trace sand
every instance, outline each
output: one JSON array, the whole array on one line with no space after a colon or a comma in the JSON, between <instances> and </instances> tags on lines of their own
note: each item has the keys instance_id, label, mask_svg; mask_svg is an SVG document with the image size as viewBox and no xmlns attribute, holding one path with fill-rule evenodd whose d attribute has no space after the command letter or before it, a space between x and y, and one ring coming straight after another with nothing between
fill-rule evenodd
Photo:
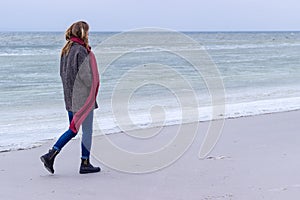
<instances>
[{"instance_id":1,"label":"sand","mask_svg":"<svg viewBox=\"0 0 300 200\"><path fill-rule=\"evenodd\" d=\"M300 111L289 112L248 117L226 120L222 135L214 149L206 159L202 160L198 158L199 149L203 140L205 130L209 122L200 123L199 131L194 142L188 150L179 160L167 167L152 173L140 174L125 173L115 170L93 158L92 163L101 167L102 171L96 174L82 175L78 174L80 162L80 140L73 140L64 148L55 161L55 174L51 175L44 169L39 157L49 149L55 141L49 141L40 147L28 150L0 153L0 198L9 200L24 199L50 200L71 199L103 199L107 200L114 199L171 199L195 200L226 199L248 200L267 199L298 199L300 195L300 141L300 125L299 121ZM178 126L171 126L164 129L161 136L157 136L149 142L133 139L123 134L115 134L107 136L118 145L131 150L149 152L151 148L160 146L173 134ZM93 140L95 145L104 136L98 136Z\"/></svg>"}]
</instances>

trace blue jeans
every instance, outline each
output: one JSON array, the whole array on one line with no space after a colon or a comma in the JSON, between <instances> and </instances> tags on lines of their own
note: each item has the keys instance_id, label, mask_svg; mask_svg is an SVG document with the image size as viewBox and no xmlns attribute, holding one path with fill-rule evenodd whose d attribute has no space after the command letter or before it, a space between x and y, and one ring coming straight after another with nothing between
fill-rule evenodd
<instances>
[{"instance_id":1,"label":"blue jeans","mask_svg":"<svg viewBox=\"0 0 300 200\"><path fill-rule=\"evenodd\" d=\"M92 110L82 124L82 133L83 131L81 144L82 152L82 159L89 159L91 146L92 141L93 117L93 110ZM63 134L60 137L54 145L53 148L59 151L74 137L77 135L69 129ZM69 111L68 110L69 122L70 124L73 118L73 113Z\"/></svg>"}]
</instances>

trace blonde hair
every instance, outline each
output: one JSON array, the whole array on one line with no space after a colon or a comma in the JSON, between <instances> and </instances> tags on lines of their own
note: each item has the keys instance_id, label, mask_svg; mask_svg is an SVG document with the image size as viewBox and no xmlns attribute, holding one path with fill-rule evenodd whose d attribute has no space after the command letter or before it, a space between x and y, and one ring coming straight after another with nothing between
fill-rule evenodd
<instances>
[{"instance_id":1,"label":"blonde hair","mask_svg":"<svg viewBox=\"0 0 300 200\"><path fill-rule=\"evenodd\" d=\"M89 26L86 22L82 21L79 21L74 23L66 30L65 35L66 43L64 47L62 48L61 55L62 56L66 54L66 55L68 54L73 43L74 42L70 40L71 38L72 37L76 37L82 40L85 44L86 48L90 47L89 46L88 37Z\"/></svg>"}]
</instances>

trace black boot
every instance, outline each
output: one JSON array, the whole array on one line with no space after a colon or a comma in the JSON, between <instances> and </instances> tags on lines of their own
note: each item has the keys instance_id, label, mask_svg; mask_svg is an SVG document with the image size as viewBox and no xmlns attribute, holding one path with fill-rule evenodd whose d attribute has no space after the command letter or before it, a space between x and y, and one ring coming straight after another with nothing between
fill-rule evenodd
<instances>
[{"instance_id":1,"label":"black boot","mask_svg":"<svg viewBox=\"0 0 300 200\"><path fill-rule=\"evenodd\" d=\"M53 174L54 172L54 167L53 169L54 161L56 156L59 152L59 151L54 149L50 149L49 151L50 152L40 157L41 161L43 162L45 167L49 172Z\"/></svg>"},{"instance_id":2,"label":"black boot","mask_svg":"<svg viewBox=\"0 0 300 200\"><path fill-rule=\"evenodd\" d=\"M94 173L99 172L102 170L98 167L94 167L94 166L90 164L89 159L80 159L82 160L79 173L81 174Z\"/></svg>"}]
</instances>

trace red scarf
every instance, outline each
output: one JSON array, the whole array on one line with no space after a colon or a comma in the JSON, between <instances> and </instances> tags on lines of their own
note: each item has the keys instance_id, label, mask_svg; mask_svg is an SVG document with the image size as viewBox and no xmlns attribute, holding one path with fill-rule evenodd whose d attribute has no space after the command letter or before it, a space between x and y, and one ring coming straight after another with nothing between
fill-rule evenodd
<instances>
[{"instance_id":1,"label":"red scarf","mask_svg":"<svg viewBox=\"0 0 300 200\"><path fill-rule=\"evenodd\" d=\"M71 37L71 41L78 43L86 48L89 54L89 59L92 75L93 80L92 81L91 89L89 95L84 104L80 109L79 111L75 113L71 122L69 129L76 134L77 134L81 125L86 118L90 112L94 107L100 84L98 69L96 59L94 54L91 50L91 46L87 48L84 42L79 38L75 37Z\"/></svg>"}]
</instances>

